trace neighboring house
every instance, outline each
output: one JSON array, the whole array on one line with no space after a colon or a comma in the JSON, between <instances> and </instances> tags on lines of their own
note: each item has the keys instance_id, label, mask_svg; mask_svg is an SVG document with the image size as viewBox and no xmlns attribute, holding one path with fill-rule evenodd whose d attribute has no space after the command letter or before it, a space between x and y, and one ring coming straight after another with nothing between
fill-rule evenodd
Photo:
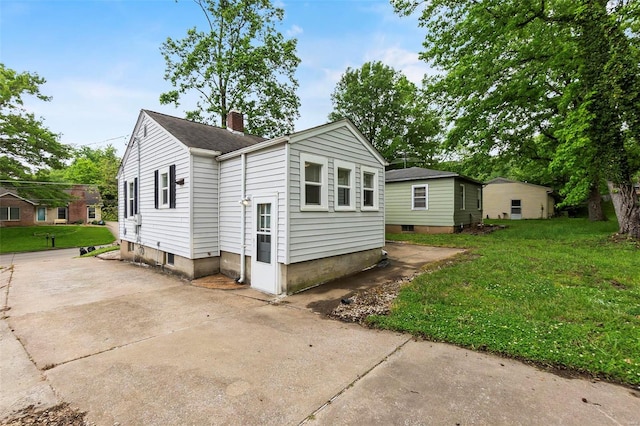
<instances>
[{"instance_id":1,"label":"neighboring house","mask_svg":"<svg viewBox=\"0 0 640 426\"><path fill-rule=\"evenodd\" d=\"M487 218L496 219L535 219L548 218L554 215L554 208L555 202L552 195L553 191L552 188L533 184L525 182L521 182L499 177L486 183L484 190L484 211Z\"/></svg>"},{"instance_id":2,"label":"neighboring house","mask_svg":"<svg viewBox=\"0 0 640 426\"><path fill-rule=\"evenodd\" d=\"M268 140L244 134L242 114L230 112L227 130L142 109L135 125L119 170L119 219L122 258L141 261L193 278L221 272L262 291L274 294L290 293L361 270L379 261L384 243L384 160L349 120L344 120Z\"/></svg>"},{"instance_id":3,"label":"neighboring house","mask_svg":"<svg viewBox=\"0 0 640 426\"><path fill-rule=\"evenodd\" d=\"M386 231L392 233L408 232L427 233L452 233L465 227L481 222L483 216L482 183L452 172L413 167L405 169L387 171L385 179L386 184L385 193L385 210Z\"/></svg>"},{"instance_id":4,"label":"neighboring house","mask_svg":"<svg viewBox=\"0 0 640 426\"><path fill-rule=\"evenodd\" d=\"M30 226L35 224L35 212L38 205L34 202L18 195L15 191L4 188L0 188L0 227L19 226Z\"/></svg>"},{"instance_id":5,"label":"neighboring house","mask_svg":"<svg viewBox=\"0 0 640 426\"><path fill-rule=\"evenodd\" d=\"M77 184L64 191L72 196L72 200L65 206L50 206L37 200L32 200L21 197L15 190L0 187L0 226L24 226L81 223L88 223L101 220L101 212L102 202L98 189L90 185Z\"/></svg>"}]
</instances>

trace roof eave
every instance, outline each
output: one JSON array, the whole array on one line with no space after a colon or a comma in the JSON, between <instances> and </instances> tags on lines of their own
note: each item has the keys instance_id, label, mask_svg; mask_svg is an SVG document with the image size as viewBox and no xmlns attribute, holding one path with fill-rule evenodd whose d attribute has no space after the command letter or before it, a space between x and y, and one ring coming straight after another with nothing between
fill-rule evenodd
<instances>
[{"instance_id":1,"label":"roof eave","mask_svg":"<svg viewBox=\"0 0 640 426\"><path fill-rule=\"evenodd\" d=\"M289 136L282 136L277 138L271 139L261 142L255 144L241 149L229 152L225 154L219 155L217 158L218 161L223 161L244 154L256 151L277 145L283 143L287 143L291 140Z\"/></svg>"}]
</instances>

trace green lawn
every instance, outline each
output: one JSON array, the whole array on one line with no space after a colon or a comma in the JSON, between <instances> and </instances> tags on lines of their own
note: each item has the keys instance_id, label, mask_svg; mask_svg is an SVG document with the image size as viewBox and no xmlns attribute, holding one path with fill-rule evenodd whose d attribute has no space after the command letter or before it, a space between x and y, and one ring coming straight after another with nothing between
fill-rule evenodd
<instances>
[{"instance_id":1,"label":"green lawn","mask_svg":"<svg viewBox=\"0 0 640 426\"><path fill-rule=\"evenodd\" d=\"M97 226L57 225L55 226L13 227L0 228L0 253L4 253L38 251L51 249L52 241L53 236L55 239L55 248L68 248L94 246L113 243L114 238L110 231L105 226Z\"/></svg>"},{"instance_id":2,"label":"green lawn","mask_svg":"<svg viewBox=\"0 0 640 426\"><path fill-rule=\"evenodd\" d=\"M584 219L563 219L520 221L493 221L507 225L507 229L484 235L455 234L443 235L391 234L388 239L427 245L471 248L470 252L451 266L423 274L402 290L389 316L370 317L368 321L379 327L409 332L432 340L449 342L466 347L498 353L548 366L583 372L614 381L636 385L640 384L640 248L638 242L625 240L615 241L612 237L617 228L617 222L591 223Z\"/></svg>"}]
</instances>

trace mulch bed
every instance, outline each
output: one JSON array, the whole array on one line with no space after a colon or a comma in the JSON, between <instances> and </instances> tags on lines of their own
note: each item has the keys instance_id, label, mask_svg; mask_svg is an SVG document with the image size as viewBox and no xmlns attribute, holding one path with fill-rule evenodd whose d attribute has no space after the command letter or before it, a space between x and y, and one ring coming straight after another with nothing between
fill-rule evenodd
<instances>
[{"instance_id":1,"label":"mulch bed","mask_svg":"<svg viewBox=\"0 0 640 426\"><path fill-rule=\"evenodd\" d=\"M89 426L94 425L85 420L86 413L70 407L68 403L62 403L50 408L43 409L39 409L31 405L21 410L7 418L0 420L0 425L5 426L21 426L34 425L57 426Z\"/></svg>"}]
</instances>

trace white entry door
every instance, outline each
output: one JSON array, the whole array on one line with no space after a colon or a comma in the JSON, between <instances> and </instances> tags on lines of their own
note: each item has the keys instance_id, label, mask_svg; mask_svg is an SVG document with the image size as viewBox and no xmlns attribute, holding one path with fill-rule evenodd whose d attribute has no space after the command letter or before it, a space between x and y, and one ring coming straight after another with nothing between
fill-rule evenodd
<instances>
[{"instance_id":1,"label":"white entry door","mask_svg":"<svg viewBox=\"0 0 640 426\"><path fill-rule=\"evenodd\" d=\"M273 294L280 293L277 277L277 197L256 197L252 198L253 210L252 242L251 271L251 286L262 291Z\"/></svg>"}]
</instances>

